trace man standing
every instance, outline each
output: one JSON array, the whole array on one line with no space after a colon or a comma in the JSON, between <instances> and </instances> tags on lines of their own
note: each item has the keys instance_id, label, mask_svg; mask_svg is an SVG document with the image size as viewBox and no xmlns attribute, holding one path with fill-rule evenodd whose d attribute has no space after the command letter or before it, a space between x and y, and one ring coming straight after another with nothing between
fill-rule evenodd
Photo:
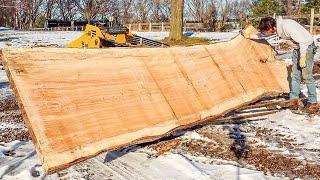
<instances>
[{"instance_id":1,"label":"man standing","mask_svg":"<svg viewBox=\"0 0 320 180\"><path fill-rule=\"evenodd\" d=\"M295 21L290 19L283 19L280 17L276 20L270 17L266 17L261 19L260 23L258 28L261 33L265 35L269 35L275 33L282 39L287 40L288 44L294 48L293 52L292 61L291 85L290 94L290 99L295 100L299 98L300 90L301 79L303 78L306 83L308 91L308 103L306 107L307 108L312 111L313 110L317 111L319 108L317 104L317 95L315 81L312 74L314 63L314 56L317 48L315 46L313 37L305 28Z\"/></svg>"}]
</instances>

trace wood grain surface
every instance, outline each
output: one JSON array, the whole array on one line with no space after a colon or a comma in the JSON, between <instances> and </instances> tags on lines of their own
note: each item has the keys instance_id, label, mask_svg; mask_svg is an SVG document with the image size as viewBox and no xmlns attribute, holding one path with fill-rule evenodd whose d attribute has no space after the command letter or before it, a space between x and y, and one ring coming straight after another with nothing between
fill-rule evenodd
<instances>
[{"instance_id":1,"label":"wood grain surface","mask_svg":"<svg viewBox=\"0 0 320 180\"><path fill-rule=\"evenodd\" d=\"M126 48L92 49L37 48L29 49L3 49L3 56L4 65L11 84L24 115L24 119L31 135L46 172L51 173L98 154L104 151L111 150L131 144L149 141L162 137L176 130L186 128L221 115L270 93L279 93L288 92L287 72L285 63L274 59L272 50L268 45L243 38L240 34L230 41L209 45L185 47L159 48ZM268 63L260 63L264 59L268 59Z\"/></svg>"}]
</instances>

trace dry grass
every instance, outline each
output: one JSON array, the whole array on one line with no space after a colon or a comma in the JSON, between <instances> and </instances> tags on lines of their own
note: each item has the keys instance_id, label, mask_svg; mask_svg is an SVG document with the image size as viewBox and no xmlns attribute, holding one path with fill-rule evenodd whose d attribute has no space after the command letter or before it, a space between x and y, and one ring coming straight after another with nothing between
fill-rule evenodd
<instances>
[{"instance_id":1,"label":"dry grass","mask_svg":"<svg viewBox=\"0 0 320 180\"><path fill-rule=\"evenodd\" d=\"M181 40L177 41L173 41L168 38L163 39L162 42L163 42L171 46L186 46L199 45L203 45L210 44L210 40L205 38L191 37L185 37Z\"/></svg>"}]
</instances>

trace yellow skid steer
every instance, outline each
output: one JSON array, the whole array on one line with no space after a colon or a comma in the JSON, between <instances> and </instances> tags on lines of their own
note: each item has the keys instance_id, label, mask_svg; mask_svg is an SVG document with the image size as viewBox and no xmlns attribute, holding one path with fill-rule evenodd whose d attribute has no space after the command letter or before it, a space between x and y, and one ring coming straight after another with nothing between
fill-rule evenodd
<instances>
[{"instance_id":1,"label":"yellow skid steer","mask_svg":"<svg viewBox=\"0 0 320 180\"><path fill-rule=\"evenodd\" d=\"M153 40L138 36L132 33L125 27L121 25L113 27L107 27L99 25L93 25L87 24L84 34L74 41L67 45L68 48L95 48L118 47L130 47L134 46L155 47L168 47L168 45L158 41Z\"/></svg>"}]
</instances>

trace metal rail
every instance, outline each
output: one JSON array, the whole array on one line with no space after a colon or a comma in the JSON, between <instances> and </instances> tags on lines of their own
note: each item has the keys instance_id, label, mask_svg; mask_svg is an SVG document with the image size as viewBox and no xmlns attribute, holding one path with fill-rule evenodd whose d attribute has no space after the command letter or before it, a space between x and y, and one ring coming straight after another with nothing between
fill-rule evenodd
<instances>
[{"instance_id":1,"label":"metal rail","mask_svg":"<svg viewBox=\"0 0 320 180\"><path fill-rule=\"evenodd\" d=\"M137 35L133 35L128 38L128 42L132 44L143 46L152 47L168 47L170 46L166 44L161 42L157 41L142 37Z\"/></svg>"}]
</instances>

